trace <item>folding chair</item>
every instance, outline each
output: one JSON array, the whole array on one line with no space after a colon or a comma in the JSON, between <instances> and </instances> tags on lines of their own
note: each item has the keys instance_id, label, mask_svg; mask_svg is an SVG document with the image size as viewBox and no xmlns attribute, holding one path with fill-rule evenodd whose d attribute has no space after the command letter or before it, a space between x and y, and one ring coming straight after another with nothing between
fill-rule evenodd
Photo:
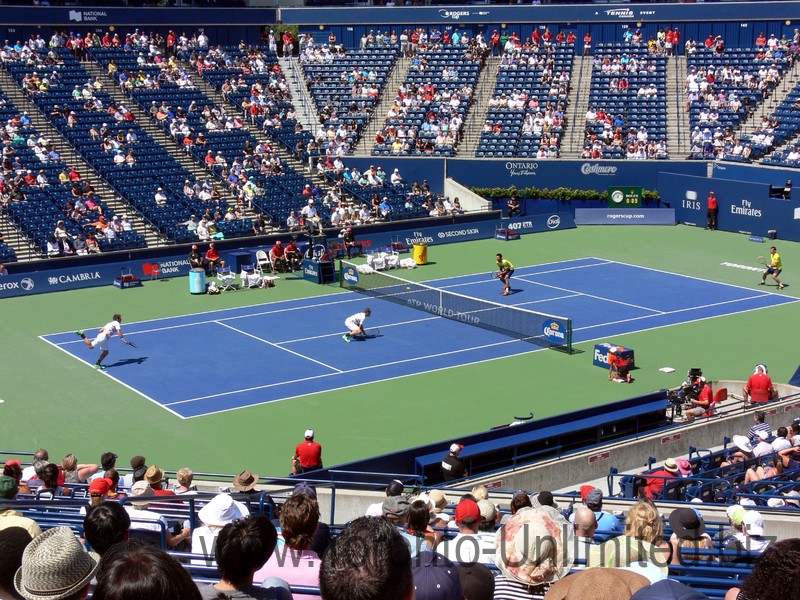
<instances>
[{"instance_id":1,"label":"folding chair","mask_svg":"<svg viewBox=\"0 0 800 600\"><path fill-rule=\"evenodd\" d=\"M240 275L241 281L241 286L244 288L248 288L259 287L262 282L262 277L256 270L254 264L244 264Z\"/></svg>"},{"instance_id":2,"label":"folding chair","mask_svg":"<svg viewBox=\"0 0 800 600\"><path fill-rule=\"evenodd\" d=\"M232 271L231 267L221 267L217 269L217 278L219 282L220 292L231 291L236 291L236 276Z\"/></svg>"},{"instance_id":3,"label":"folding chair","mask_svg":"<svg viewBox=\"0 0 800 600\"><path fill-rule=\"evenodd\" d=\"M255 268L256 272L262 275L266 272L272 272L272 264L266 251L258 250L256 253L256 263Z\"/></svg>"}]
</instances>

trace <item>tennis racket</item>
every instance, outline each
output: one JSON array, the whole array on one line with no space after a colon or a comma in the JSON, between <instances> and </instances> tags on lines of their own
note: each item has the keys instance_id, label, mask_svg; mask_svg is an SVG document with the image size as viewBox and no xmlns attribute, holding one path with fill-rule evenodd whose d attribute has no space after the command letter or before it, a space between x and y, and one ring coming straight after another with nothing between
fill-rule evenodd
<instances>
[{"instance_id":1,"label":"tennis racket","mask_svg":"<svg viewBox=\"0 0 800 600\"><path fill-rule=\"evenodd\" d=\"M380 336L380 332L378 328L370 328L365 330L365 337L368 338L376 338Z\"/></svg>"},{"instance_id":2,"label":"tennis racket","mask_svg":"<svg viewBox=\"0 0 800 600\"><path fill-rule=\"evenodd\" d=\"M492 271L490 274L491 279L498 279L500 276L500 271L494 270L496 271Z\"/></svg>"},{"instance_id":3,"label":"tennis racket","mask_svg":"<svg viewBox=\"0 0 800 600\"><path fill-rule=\"evenodd\" d=\"M138 345L134 342L130 341L126 339L123 339L123 342L127 345L133 348L138 348Z\"/></svg>"},{"instance_id":4,"label":"tennis racket","mask_svg":"<svg viewBox=\"0 0 800 600\"><path fill-rule=\"evenodd\" d=\"M767 266L769 264L765 258L766 257L760 256L758 257L757 258L757 262L763 266Z\"/></svg>"}]
</instances>

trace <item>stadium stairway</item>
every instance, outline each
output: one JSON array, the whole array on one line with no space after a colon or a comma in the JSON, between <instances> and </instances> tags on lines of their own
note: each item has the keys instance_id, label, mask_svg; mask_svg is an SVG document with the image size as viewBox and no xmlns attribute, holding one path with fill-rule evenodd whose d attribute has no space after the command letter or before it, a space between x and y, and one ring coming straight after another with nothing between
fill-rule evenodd
<instances>
[{"instance_id":1,"label":"stadium stairway","mask_svg":"<svg viewBox=\"0 0 800 600\"><path fill-rule=\"evenodd\" d=\"M375 106L368 124L364 129L361 137L354 147L354 156L370 157L377 133L385 126L386 116L400 86L403 82L412 63L411 58L400 55L397 59Z\"/></svg>"},{"instance_id":2,"label":"stadium stairway","mask_svg":"<svg viewBox=\"0 0 800 600\"><path fill-rule=\"evenodd\" d=\"M279 156L281 160L300 173L310 175L314 172L310 163L305 163L291 152L277 139L268 135L260 128L252 125L249 130L253 137L260 142L268 143ZM225 101L219 91L204 78L193 73L192 80L199 90L215 102L226 107L231 114L240 112L241 108L235 104ZM250 207L245 207L245 218L254 218L256 213ZM183 61L182 65L188 72L192 72L189 63ZM316 125L311 131L316 132Z\"/></svg>"},{"instance_id":3,"label":"stadium stairway","mask_svg":"<svg viewBox=\"0 0 800 600\"><path fill-rule=\"evenodd\" d=\"M576 55L574 61L574 65L569 96L570 108L567 112L568 117L566 124L570 136L564 136L562 143L561 158L577 159L581 152L584 142L585 115L589 107L589 91L592 77L593 58Z\"/></svg>"},{"instance_id":4,"label":"stadium stairway","mask_svg":"<svg viewBox=\"0 0 800 600\"><path fill-rule=\"evenodd\" d=\"M133 207L118 194L113 189L75 150L20 89L6 70L0 68L0 86L20 111L27 111L36 130L50 139L58 142L58 149L67 164L76 165L83 178L91 184L101 199L117 214L128 214L134 230L144 236L148 247L160 246L162 241L157 231L149 225ZM15 248L19 261L45 258L27 239L17 233L16 238L7 237L8 244Z\"/></svg>"},{"instance_id":5,"label":"stadium stairway","mask_svg":"<svg viewBox=\"0 0 800 600\"><path fill-rule=\"evenodd\" d=\"M473 96L473 102L465 122L462 127L462 139L458 153L465 157L473 158L481 138L482 127L487 113L488 102L492 97L497 80L501 61L500 57L491 55L486 58L486 63L480 73Z\"/></svg>"},{"instance_id":6,"label":"stadium stairway","mask_svg":"<svg viewBox=\"0 0 800 600\"><path fill-rule=\"evenodd\" d=\"M177 161L194 175L198 180L204 180L210 177L205 167L191 156L186 154L178 142L165 133L163 129L154 124L149 115L145 113L134 99L124 94L111 76L96 62L84 62L83 66L93 77L101 79L104 83L105 89L117 102L121 102L132 111L139 123L155 141L165 148ZM236 200L224 185L220 185L219 188L224 199L229 206L235 204Z\"/></svg>"},{"instance_id":7,"label":"stadium stairway","mask_svg":"<svg viewBox=\"0 0 800 600\"><path fill-rule=\"evenodd\" d=\"M787 70L780 83L771 96L764 101L755 112L752 118L748 120L739 133L740 135L752 135L756 130L764 117L771 117L773 113L789 95L800 82L800 62L795 62L791 69ZM797 144L797 139L793 138L780 145L776 145L773 150L769 155L776 151L780 151Z\"/></svg>"},{"instance_id":8,"label":"stadium stairway","mask_svg":"<svg viewBox=\"0 0 800 600\"><path fill-rule=\"evenodd\" d=\"M304 79L304 73L298 59L294 57L279 57L278 62L285 76L291 95L293 105L295 109L296 119L302 125L305 130L315 134L319 124L319 115Z\"/></svg>"},{"instance_id":9,"label":"stadium stairway","mask_svg":"<svg viewBox=\"0 0 800 600\"><path fill-rule=\"evenodd\" d=\"M689 155L691 146L691 131L689 113L685 108L687 94L684 85L687 72L687 65L685 55L671 57L672 69L668 63L667 74L667 97L668 147L673 157L684 157Z\"/></svg>"}]
</instances>

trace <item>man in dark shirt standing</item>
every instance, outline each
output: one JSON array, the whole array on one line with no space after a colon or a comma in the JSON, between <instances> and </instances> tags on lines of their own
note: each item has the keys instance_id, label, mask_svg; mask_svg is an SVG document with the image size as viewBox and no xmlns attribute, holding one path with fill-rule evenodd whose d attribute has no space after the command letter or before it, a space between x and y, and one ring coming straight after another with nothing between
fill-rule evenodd
<instances>
[{"instance_id":1,"label":"man in dark shirt standing","mask_svg":"<svg viewBox=\"0 0 800 600\"><path fill-rule=\"evenodd\" d=\"M459 453L463 450L464 446L454 442L449 449L449 454L441 461L441 470L445 481L449 481L462 478L468 476L467 471L463 463L458 457Z\"/></svg>"}]
</instances>

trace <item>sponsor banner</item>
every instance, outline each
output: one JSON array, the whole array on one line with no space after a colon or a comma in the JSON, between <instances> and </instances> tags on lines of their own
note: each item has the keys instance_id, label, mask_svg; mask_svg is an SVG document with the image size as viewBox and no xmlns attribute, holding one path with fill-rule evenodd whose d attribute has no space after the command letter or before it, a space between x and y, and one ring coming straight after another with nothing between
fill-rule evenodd
<instances>
[{"instance_id":1,"label":"sponsor banner","mask_svg":"<svg viewBox=\"0 0 800 600\"><path fill-rule=\"evenodd\" d=\"M714 191L718 206L717 229L768 238L774 229L777 239L800 241L800 210L795 199L770 198L770 184L759 182L725 179L717 172L714 179L664 173L660 185L662 201L675 209L677 222L685 224L705 227L708 221L707 211L709 192ZM785 182L779 173L773 185L783 186ZM738 174L744 173L739 169Z\"/></svg>"},{"instance_id":2,"label":"sponsor banner","mask_svg":"<svg viewBox=\"0 0 800 600\"><path fill-rule=\"evenodd\" d=\"M580 226L587 225L672 225L676 224L675 210L666 208L647 209L637 208L618 209L612 208L583 208L575 210L575 223Z\"/></svg>"},{"instance_id":3,"label":"sponsor banner","mask_svg":"<svg viewBox=\"0 0 800 600\"><path fill-rule=\"evenodd\" d=\"M593 365L608 370L609 368L609 359L608 357L611 349L614 348L613 354L622 358L634 364L634 350L611 343L604 342L595 345L593 357Z\"/></svg>"},{"instance_id":4,"label":"sponsor banner","mask_svg":"<svg viewBox=\"0 0 800 600\"><path fill-rule=\"evenodd\" d=\"M275 23L278 10L271 8L236 9L224 8L201 8L197 9L162 7L155 11L150 8L134 8L30 7L17 7L5 6L0 13L0 25L41 25L45 24L78 26L83 25L110 25L119 26L126 23L134 23L138 26L161 26L192 25L212 27L217 23L229 25L251 25L255 23Z\"/></svg>"},{"instance_id":5,"label":"sponsor banner","mask_svg":"<svg viewBox=\"0 0 800 600\"><path fill-rule=\"evenodd\" d=\"M706 5L701 3L688 6L673 4L618 6L600 6L596 4L561 6L556 5L510 6L483 5L479 6L411 7L395 6L388 10L382 7L346 8L280 8L280 18L284 24L371 24L406 25L410 23L452 25L471 23L480 24L535 22L540 23L562 22L567 20L573 23L596 23L627 24L639 21L664 22L693 20L698 21L719 21L721 11L713 3ZM771 3L759 3L758 16L762 19L778 19L782 22L786 17L788 9L777 2ZM725 7L725 20L748 21L754 17L752 6L731 4Z\"/></svg>"},{"instance_id":6,"label":"sponsor banner","mask_svg":"<svg viewBox=\"0 0 800 600\"><path fill-rule=\"evenodd\" d=\"M416 230L389 231L357 237L363 246L365 252L375 251L399 242L409 249L416 244L434 245L438 244L494 238L499 228L521 234L558 230L576 227L572 213L546 213L507 220L493 220L437 227L420 228Z\"/></svg>"},{"instance_id":7,"label":"sponsor banner","mask_svg":"<svg viewBox=\"0 0 800 600\"><path fill-rule=\"evenodd\" d=\"M187 276L190 269L187 256L174 256L155 260L141 260L82 267L75 267L12 275L0 278L0 299L10 297L106 285L111 285L124 272L146 279L152 274L154 265L158 265L161 277ZM472 223L421 228L414 230L388 231L357 237L365 252L390 251L392 244L399 243L409 249L416 244L432 245L492 238L500 227L523 234L574 228L575 222L571 213L546 213L508 220L490 220ZM318 281L322 278L318 264L313 261L303 261L303 277L312 281ZM260 248L246 248L252 253Z\"/></svg>"},{"instance_id":8,"label":"sponsor banner","mask_svg":"<svg viewBox=\"0 0 800 600\"><path fill-rule=\"evenodd\" d=\"M636 186L651 190L657 189L660 173L666 170L698 176L705 175L706 165L696 161L607 161L565 160L553 161L529 159L485 160L448 159L447 164L448 175L466 187L487 187L487 182L491 182L491 187L507 188L513 186L519 189L529 187L553 189L563 187L567 181L571 188L604 192L611 186Z\"/></svg>"},{"instance_id":9,"label":"sponsor banner","mask_svg":"<svg viewBox=\"0 0 800 600\"><path fill-rule=\"evenodd\" d=\"M137 277L149 276L154 265L158 265L162 277L187 275L190 269L187 257L169 257L156 260L141 260L122 263L116 263L33 272L16 275L11 275L0 278L0 298L20 296L114 284L115 280L128 272Z\"/></svg>"}]
</instances>

